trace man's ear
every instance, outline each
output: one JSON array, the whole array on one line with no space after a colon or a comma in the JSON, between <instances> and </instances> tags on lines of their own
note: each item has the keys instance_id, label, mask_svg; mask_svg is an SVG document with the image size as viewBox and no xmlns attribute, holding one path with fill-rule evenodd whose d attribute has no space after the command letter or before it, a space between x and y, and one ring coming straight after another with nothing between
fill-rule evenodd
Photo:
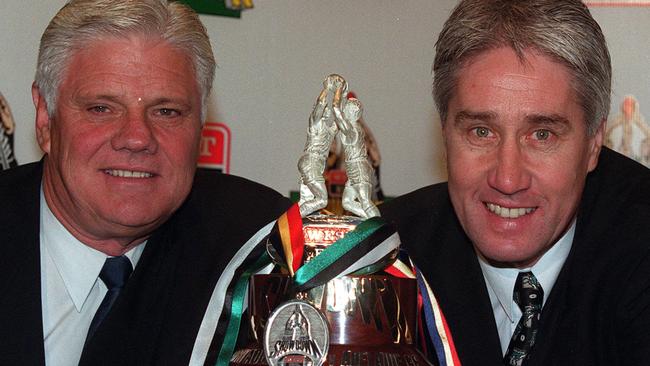
<instances>
[{"instance_id":1,"label":"man's ear","mask_svg":"<svg viewBox=\"0 0 650 366\"><path fill-rule=\"evenodd\" d=\"M588 170L590 173L597 166L599 154L602 147L605 135L607 120L603 119L594 134L594 135L589 138L590 140L588 155L589 155Z\"/></svg>"},{"instance_id":2,"label":"man's ear","mask_svg":"<svg viewBox=\"0 0 650 366\"><path fill-rule=\"evenodd\" d=\"M50 152L51 139L50 128L50 118L47 109L47 104L44 97L41 94L35 83L32 86L32 97L36 112L35 127L37 141L42 151L47 154Z\"/></svg>"}]
</instances>

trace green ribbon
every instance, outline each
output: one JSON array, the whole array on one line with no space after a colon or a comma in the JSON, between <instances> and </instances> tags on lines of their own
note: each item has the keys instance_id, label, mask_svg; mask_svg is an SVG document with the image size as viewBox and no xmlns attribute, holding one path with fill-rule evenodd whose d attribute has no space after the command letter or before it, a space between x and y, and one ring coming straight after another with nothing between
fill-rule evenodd
<instances>
[{"instance_id":1,"label":"green ribbon","mask_svg":"<svg viewBox=\"0 0 650 366\"><path fill-rule=\"evenodd\" d=\"M302 266L296 272L294 278L294 284L298 287L304 286L308 282L312 280L318 275L365 240L386 223L380 217L373 217L362 222L352 231L347 233L344 237L338 240L324 250L318 255ZM312 286L312 288L328 281L333 278L323 278L319 283Z\"/></svg>"},{"instance_id":2,"label":"green ribbon","mask_svg":"<svg viewBox=\"0 0 650 366\"><path fill-rule=\"evenodd\" d=\"M231 307L230 312L231 316L215 366L228 365L232 357L238 336L243 310L243 305L248 285L249 278L272 261L265 250L254 263L242 273L233 290Z\"/></svg>"}]
</instances>

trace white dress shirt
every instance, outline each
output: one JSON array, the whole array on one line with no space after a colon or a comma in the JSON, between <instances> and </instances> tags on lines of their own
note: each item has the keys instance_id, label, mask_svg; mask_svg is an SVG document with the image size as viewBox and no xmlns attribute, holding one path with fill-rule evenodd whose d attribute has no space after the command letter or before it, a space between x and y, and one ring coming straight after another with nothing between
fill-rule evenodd
<instances>
[{"instance_id":1,"label":"white dress shirt","mask_svg":"<svg viewBox=\"0 0 650 366\"><path fill-rule=\"evenodd\" d=\"M542 287L544 293L543 304L544 305L555 283L561 269L570 251L575 231L575 219L568 231L530 268L521 269L515 268L500 268L489 265L479 254L479 261L486 283L499 335L503 355L506 352L511 338L522 315L520 308L513 300L513 292L517 276L521 272L531 271L535 276Z\"/></svg>"},{"instance_id":2,"label":"white dress shirt","mask_svg":"<svg viewBox=\"0 0 650 366\"><path fill-rule=\"evenodd\" d=\"M47 366L74 366L78 364L90 324L107 291L106 286L98 277L107 255L83 244L67 231L50 210L41 191L40 228L41 292L45 357ZM135 267L145 246L144 243L135 247L125 254Z\"/></svg>"}]
</instances>

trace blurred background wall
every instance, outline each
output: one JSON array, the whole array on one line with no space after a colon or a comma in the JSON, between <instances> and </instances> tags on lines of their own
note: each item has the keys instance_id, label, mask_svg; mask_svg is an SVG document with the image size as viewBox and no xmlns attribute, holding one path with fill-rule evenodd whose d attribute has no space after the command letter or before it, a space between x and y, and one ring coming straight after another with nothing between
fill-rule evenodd
<instances>
[{"instance_id":1,"label":"blurred background wall","mask_svg":"<svg viewBox=\"0 0 650 366\"><path fill-rule=\"evenodd\" d=\"M384 193L395 196L446 179L438 117L431 96L431 68L435 38L456 1L452 0L335 0L321 1L253 0L254 8L243 12L240 19L209 15L200 15L210 34L219 66L210 103L208 121L225 123L231 131L230 172L264 183L285 194L298 187L296 163L304 145L308 116L326 75L336 73L343 75L364 106L364 117L378 142L382 157L381 178ZM41 154L33 136L34 110L31 100L30 89L34 74L39 38L50 19L66 1L62 0L5 0L0 3L0 46L0 89L10 105L17 125L15 135L15 154L20 164L40 159ZM594 6L590 9L607 36L613 61L614 77L611 120L615 120L621 112L621 104L626 95L634 95L640 114L650 117L650 6Z\"/></svg>"}]
</instances>

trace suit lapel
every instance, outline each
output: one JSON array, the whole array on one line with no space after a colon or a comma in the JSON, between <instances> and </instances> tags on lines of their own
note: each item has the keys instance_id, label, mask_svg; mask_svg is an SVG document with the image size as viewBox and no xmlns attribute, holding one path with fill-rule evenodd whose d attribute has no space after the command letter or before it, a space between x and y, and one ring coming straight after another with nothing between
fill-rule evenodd
<instances>
[{"instance_id":1,"label":"suit lapel","mask_svg":"<svg viewBox=\"0 0 650 366\"><path fill-rule=\"evenodd\" d=\"M502 359L499 340L492 310L484 280L475 252L452 211L447 214L432 218L426 227L432 227L431 236L426 242L415 246L424 250L413 260L421 259L420 269L429 281L442 309L450 328L462 365L502 365Z\"/></svg>"},{"instance_id":2,"label":"suit lapel","mask_svg":"<svg viewBox=\"0 0 650 366\"><path fill-rule=\"evenodd\" d=\"M3 267L1 277L3 282L0 286L2 295L0 301L0 322L3 333L6 335L0 345L1 359L12 365L44 365L44 359L40 271L40 253L38 247L38 239L30 238L36 241L29 244L27 240L21 242L30 247L23 251L20 257L9 267Z\"/></svg>"},{"instance_id":3,"label":"suit lapel","mask_svg":"<svg viewBox=\"0 0 650 366\"><path fill-rule=\"evenodd\" d=\"M0 258L0 315L0 322L3 333L7 335L0 344L0 358L2 364L15 365L44 365L43 329L42 320L39 236L39 200L41 169L40 163L19 168L22 173L27 173L28 184L22 179L20 184L12 184L9 193L4 187L0 188L3 199L3 208L0 212L0 221L3 225L3 254Z\"/></svg>"},{"instance_id":4,"label":"suit lapel","mask_svg":"<svg viewBox=\"0 0 650 366\"><path fill-rule=\"evenodd\" d=\"M571 250L563 266L544 306L541 317L539 337L529 359L529 366L542 366L548 364L548 357L557 353L556 345L561 342L564 347L572 347L569 343L570 339L562 340L569 335L578 334L577 322L566 321L562 319L579 319L581 315L579 301L575 294L581 294L581 283L587 278L591 280L587 273L601 254L598 247L592 247L590 243L597 243L599 239L607 235L608 223L612 219L611 212L618 212L625 209L620 206L627 201L621 197L603 196L603 184L612 187L622 184L632 184L632 182L622 183L615 174L613 179L605 183L600 173L603 165L610 165L611 152L605 147L600 156L599 168L588 175L585 187L579 207L575 234ZM567 364L577 364L584 361L584 354L576 348L572 348L572 352L567 352L567 357L577 357L578 359L565 358L561 361ZM614 191L623 191L618 188ZM611 166L606 169L611 170Z\"/></svg>"}]
</instances>

